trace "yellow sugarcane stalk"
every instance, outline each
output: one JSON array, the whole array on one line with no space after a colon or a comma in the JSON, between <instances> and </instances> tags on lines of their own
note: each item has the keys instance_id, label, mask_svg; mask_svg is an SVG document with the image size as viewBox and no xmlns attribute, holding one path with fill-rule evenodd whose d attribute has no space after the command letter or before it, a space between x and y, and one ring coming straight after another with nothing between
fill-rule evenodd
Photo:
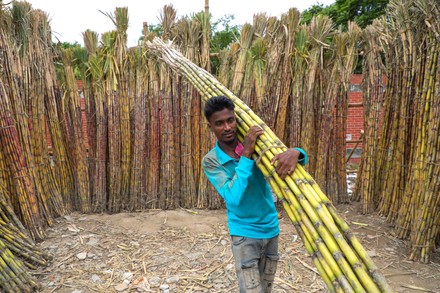
<instances>
[{"instance_id":1,"label":"yellow sugarcane stalk","mask_svg":"<svg viewBox=\"0 0 440 293\"><path fill-rule=\"evenodd\" d=\"M308 173L299 165L292 175L283 180L279 177L271 163L271 159L276 155L288 149L276 136L270 128L244 103L206 71L198 67L162 41L157 38L147 44L149 51L163 59L170 67L187 78L192 83L205 99L219 95L223 95L230 98L236 106L235 111L239 125L239 139L243 137L251 126L258 125L265 131L257 140L255 158L258 166L274 191L283 202L283 206L292 222L297 229L320 274L331 292L392 292L384 278L372 278L371 272L377 272L359 243L353 235L349 233L348 226L340 217L335 217L333 207L328 199Z\"/></svg>"}]
</instances>

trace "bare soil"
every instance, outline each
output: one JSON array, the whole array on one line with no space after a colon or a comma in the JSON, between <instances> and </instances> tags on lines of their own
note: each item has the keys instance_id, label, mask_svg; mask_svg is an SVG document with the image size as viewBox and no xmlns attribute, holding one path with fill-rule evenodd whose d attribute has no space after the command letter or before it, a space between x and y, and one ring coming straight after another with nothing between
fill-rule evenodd
<instances>
[{"instance_id":1,"label":"bare soil","mask_svg":"<svg viewBox=\"0 0 440 293\"><path fill-rule=\"evenodd\" d=\"M124 213L112 215L102 214L87 215L76 213L61 219L47 231L48 235L47 239L38 245L54 257L49 267L39 269L35 274L42 287L41 292L79 293L92 292L238 292L235 272L224 210L189 210L179 209L170 211L152 210L136 213ZM407 261L408 248L406 243L394 237L392 229L386 221L376 215L361 215L357 204L337 206L339 214L344 217L365 248L369 253L395 292L440 292L440 253L435 253L430 263L426 264ZM283 213L284 217L280 221L281 230L280 239L280 260L273 292L328 292L287 215Z\"/></svg>"}]
</instances>

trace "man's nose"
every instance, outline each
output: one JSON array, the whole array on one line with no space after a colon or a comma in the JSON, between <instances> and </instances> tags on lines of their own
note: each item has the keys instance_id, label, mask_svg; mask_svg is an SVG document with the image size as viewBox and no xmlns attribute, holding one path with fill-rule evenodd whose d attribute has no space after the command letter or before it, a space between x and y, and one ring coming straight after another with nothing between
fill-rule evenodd
<instances>
[{"instance_id":1,"label":"man's nose","mask_svg":"<svg viewBox=\"0 0 440 293\"><path fill-rule=\"evenodd\" d=\"M225 123L225 129L227 130L231 129L231 127L229 123Z\"/></svg>"}]
</instances>

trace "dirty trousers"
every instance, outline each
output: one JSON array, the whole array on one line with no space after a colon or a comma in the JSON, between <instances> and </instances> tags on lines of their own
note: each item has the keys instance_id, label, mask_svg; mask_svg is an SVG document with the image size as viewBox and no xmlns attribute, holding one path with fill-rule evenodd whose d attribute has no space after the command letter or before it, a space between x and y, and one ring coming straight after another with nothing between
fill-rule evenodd
<instances>
[{"instance_id":1,"label":"dirty trousers","mask_svg":"<svg viewBox=\"0 0 440 293\"><path fill-rule=\"evenodd\" d=\"M271 293L279 257L278 252L278 236L268 239L255 239L238 236L232 236L232 252L235 260L235 264L239 285L240 293Z\"/></svg>"}]
</instances>

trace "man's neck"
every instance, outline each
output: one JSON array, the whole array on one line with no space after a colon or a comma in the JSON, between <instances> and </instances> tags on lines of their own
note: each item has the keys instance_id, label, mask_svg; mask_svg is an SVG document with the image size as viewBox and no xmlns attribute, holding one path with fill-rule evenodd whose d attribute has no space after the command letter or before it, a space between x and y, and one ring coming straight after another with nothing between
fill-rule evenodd
<instances>
[{"instance_id":1,"label":"man's neck","mask_svg":"<svg viewBox=\"0 0 440 293\"><path fill-rule=\"evenodd\" d=\"M238 142L238 139L234 139L236 140L230 142L226 142L218 141L219 147L227 154L232 157L237 157L236 153L235 155L235 150L237 146Z\"/></svg>"}]
</instances>

